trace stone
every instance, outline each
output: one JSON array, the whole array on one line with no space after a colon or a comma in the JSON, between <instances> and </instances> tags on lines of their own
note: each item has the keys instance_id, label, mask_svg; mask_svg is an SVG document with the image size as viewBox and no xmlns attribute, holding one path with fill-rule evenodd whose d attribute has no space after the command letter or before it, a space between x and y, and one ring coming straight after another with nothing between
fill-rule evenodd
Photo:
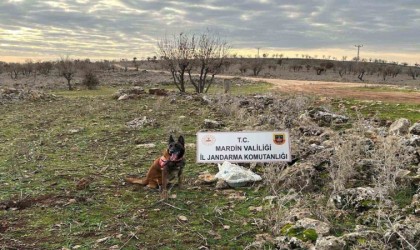
<instances>
[{"instance_id":1,"label":"stone","mask_svg":"<svg viewBox=\"0 0 420 250\"><path fill-rule=\"evenodd\" d=\"M315 219L308 218L305 218L298 220L295 225L295 226L300 227L302 227L306 229L314 229L318 235L328 235L330 228L329 224Z\"/></svg>"},{"instance_id":2,"label":"stone","mask_svg":"<svg viewBox=\"0 0 420 250\"><path fill-rule=\"evenodd\" d=\"M163 89L156 88L152 88L148 90L149 94L154 95L163 96L167 96L168 94L167 90Z\"/></svg>"},{"instance_id":3,"label":"stone","mask_svg":"<svg viewBox=\"0 0 420 250\"><path fill-rule=\"evenodd\" d=\"M315 189L319 188L318 185L315 185L318 175L317 170L313 167L311 163L306 162L304 163L297 163L294 165L285 169L285 170L281 172L280 176L278 177L278 181L282 188L286 190L292 188L297 190L308 191L312 191Z\"/></svg>"},{"instance_id":4,"label":"stone","mask_svg":"<svg viewBox=\"0 0 420 250\"><path fill-rule=\"evenodd\" d=\"M384 236L387 240L388 244L394 249L411 249L406 242L408 242L413 246L418 245L418 239L420 239L420 218L415 215L409 215L403 221L394 222L390 228L385 232Z\"/></svg>"},{"instance_id":5,"label":"stone","mask_svg":"<svg viewBox=\"0 0 420 250\"><path fill-rule=\"evenodd\" d=\"M354 209L358 211L363 211L368 210L376 206L376 200L377 194L373 188L369 187L358 187L356 188L352 188L343 190L338 192L337 194L333 195L331 199L337 209Z\"/></svg>"},{"instance_id":6,"label":"stone","mask_svg":"<svg viewBox=\"0 0 420 250\"><path fill-rule=\"evenodd\" d=\"M153 143L147 143L145 144L140 144L136 145L136 148L154 148L157 146Z\"/></svg>"},{"instance_id":7,"label":"stone","mask_svg":"<svg viewBox=\"0 0 420 250\"><path fill-rule=\"evenodd\" d=\"M137 118L136 118L131 121L127 122L126 125L128 127L133 129L137 129L142 128L148 125L153 125L155 124L155 120L153 119L149 119L145 116Z\"/></svg>"},{"instance_id":8,"label":"stone","mask_svg":"<svg viewBox=\"0 0 420 250\"><path fill-rule=\"evenodd\" d=\"M348 117L341 115L335 114L325 109L321 108L313 108L313 109L309 111L309 116L319 124L317 125L324 126L330 126L333 124L340 124L347 123L348 119Z\"/></svg>"},{"instance_id":9,"label":"stone","mask_svg":"<svg viewBox=\"0 0 420 250\"><path fill-rule=\"evenodd\" d=\"M358 244L358 242L361 240L374 239L378 239L383 236L379 233L375 231L371 230L360 230L362 231L353 232L346 234L345 234L339 238L343 240L346 242L347 247L350 246Z\"/></svg>"},{"instance_id":10,"label":"stone","mask_svg":"<svg viewBox=\"0 0 420 250\"><path fill-rule=\"evenodd\" d=\"M346 244L346 243L343 239L333 236L326 236L328 237L324 237L318 238L318 240L316 242L315 249L322 250L341 250L345 248Z\"/></svg>"},{"instance_id":11,"label":"stone","mask_svg":"<svg viewBox=\"0 0 420 250\"><path fill-rule=\"evenodd\" d=\"M119 96L117 100L119 101L124 100L126 100L130 98L128 94L124 94L120 96Z\"/></svg>"},{"instance_id":12,"label":"stone","mask_svg":"<svg viewBox=\"0 0 420 250\"><path fill-rule=\"evenodd\" d=\"M409 133L415 135L420 135L420 123L414 123L409 129Z\"/></svg>"},{"instance_id":13,"label":"stone","mask_svg":"<svg viewBox=\"0 0 420 250\"><path fill-rule=\"evenodd\" d=\"M218 180L215 187L217 189L225 189L229 188L229 186L227 182L223 180Z\"/></svg>"},{"instance_id":14,"label":"stone","mask_svg":"<svg viewBox=\"0 0 420 250\"><path fill-rule=\"evenodd\" d=\"M221 128L223 125L223 123L213 120L207 119L205 119L204 122L204 128L208 129L212 129Z\"/></svg>"},{"instance_id":15,"label":"stone","mask_svg":"<svg viewBox=\"0 0 420 250\"><path fill-rule=\"evenodd\" d=\"M403 135L407 134L409 130L410 122L409 120L405 118L402 118L397 120L393 123L391 125L388 132L392 135Z\"/></svg>"},{"instance_id":16,"label":"stone","mask_svg":"<svg viewBox=\"0 0 420 250\"><path fill-rule=\"evenodd\" d=\"M416 135L412 136L408 141L408 145L412 146L413 147L420 147L420 136Z\"/></svg>"}]
</instances>

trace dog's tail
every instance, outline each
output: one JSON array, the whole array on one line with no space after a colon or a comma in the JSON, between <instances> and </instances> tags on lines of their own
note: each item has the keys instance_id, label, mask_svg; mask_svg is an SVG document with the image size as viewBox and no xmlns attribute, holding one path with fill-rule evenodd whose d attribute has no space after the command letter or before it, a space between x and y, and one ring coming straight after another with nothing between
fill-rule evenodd
<instances>
[{"instance_id":1,"label":"dog's tail","mask_svg":"<svg viewBox=\"0 0 420 250\"><path fill-rule=\"evenodd\" d=\"M125 177L125 181L129 183L134 184L147 185L147 179L145 178L141 178L129 177Z\"/></svg>"}]
</instances>

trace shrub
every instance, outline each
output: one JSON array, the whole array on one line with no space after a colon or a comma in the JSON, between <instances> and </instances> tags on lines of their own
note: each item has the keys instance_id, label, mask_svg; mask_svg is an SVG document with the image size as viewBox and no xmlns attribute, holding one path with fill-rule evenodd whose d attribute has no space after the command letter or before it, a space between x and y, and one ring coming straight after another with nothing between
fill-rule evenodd
<instances>
[{"instance_id":1,"label":"shrub","mask_svg":"<svg viewBox=\"0 0 420 250\"><path fill-rule=\"evenodd\" d=\"M92 89L96 89L97 87L100 83L98 78L94 70L93 69L89 69L85 71L84 76L82 83L85 86L89 89L92 90Z\"/></svg>"}]
</instances>

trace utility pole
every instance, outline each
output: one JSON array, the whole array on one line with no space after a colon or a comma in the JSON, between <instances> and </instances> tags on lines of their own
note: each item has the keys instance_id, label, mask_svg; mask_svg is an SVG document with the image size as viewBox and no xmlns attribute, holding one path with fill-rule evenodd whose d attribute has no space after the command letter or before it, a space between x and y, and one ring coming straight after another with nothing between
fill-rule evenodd
<instances>
[{"instance_id":1,"label":"utility pole","mask_svg":"<svg viewBox=\"0 0 420 250\"><path fill-rule=\"evenodd\" d=\"M257 52L258 50L257 54L257 58L261 57L259 55L259 53L260 47L257 47Z\"/></svg>"},{"instance_id":2,"label":"utility pole","mask_svg":"<svg viewBox=\"0 0 420 250\"><path fill-rule=\"evenodd\" d=\"M353 45L358 48L357 51L357 62L360 60L359 53L361 47L363 47L363 45Z\"/></svg>"}]
</instances>

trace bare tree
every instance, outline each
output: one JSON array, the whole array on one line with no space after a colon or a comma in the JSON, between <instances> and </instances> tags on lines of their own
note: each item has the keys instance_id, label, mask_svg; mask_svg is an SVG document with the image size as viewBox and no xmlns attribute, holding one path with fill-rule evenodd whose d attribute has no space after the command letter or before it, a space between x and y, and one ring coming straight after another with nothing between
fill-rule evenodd
<instances>
[{"instance_id":1,"label":"bare tree","mask_svg":"<svg viewBox=\"0 0 420 250\"><path fill-rule=\"evenodd\" d=\"M137 60L136 62L137 58L135 56L133 59L133 64L135 68L136 71L139 71L139 64Z\"/></svg>"},{"instance_id":2,"label":"bare tree","mask_svg":"<svg viewBox=\"0 0 420 250\"><path fill-rule=\"evenodd\" d=\"M53 63L48 61L44 62L37 62L35 66L36 71L46 76L49 75L49 74L53 67Z\"/></svg>"},{"instance_id":3,"label":"bare tree","mask_svg":"<svg viewBox=\"0 0 420 250\"><path fill-rule=\"evenodd\" d=\"M207 92L213 82L215 75L221 72L227 58L229 48L227 42L223 41L217 36L209 32L206 32L200 35L191 35L182 33L178 36L174 36L170 39L166 38L162 39L158 44L159 52L160 57L164 59L164 67L168 69L172 75L174 83L181 92L185 92L185 74L188 73L189 78L197 93L202 93ZM195 72L198 72L198 77L193 76Z\"/></svg>"},{"instance_id":4,"label":"bare tree","mask_svg":"<svg viewBox=\"0 0 420 250\"><path fill-rule=\"evenodd\" d=\"M412 77L414 81L420 74L420 69L416 67L408 67L408 70L407 71L408 75Z\"/></svg>"},{"instance_id":5,"label":"bare tree","mask_svg":"<svg viewBox=\"0 0 420 250\"><path fill-rule=\"evenodd\" d=\"M69 56L64 57L66 58L61 57L61 58L57 64L57 68L59 72L59 75L64 77L67 81L68 86L69 90L73 90L71 83L71 81L74 77L77 71L77 66L76 68L75 62L70 59Z\"/></svg>"},{"instance_id":6,"label":"bare tree","mask_svg":"<svg viewBox=\"0 0 420 250\"><path fill-rule=\"evenodd\" d=\"M164 60L163 67L168 69L171 73L173 78L174 83L181 92L185 92L185 75L187 68L191 67L191 60L194 54L195 38L188 35L184 33L180 33L178 37L174 35L172 38L165 38L158 42L158 52Z\"/></svg>"},{"instance_id":7,"label":"bare tree","mask_svg":"<svg viewBox=\"0 0 420 250\"><path fill-rule=\"evenodd\" d=\"M192 67L188 69L188 72L191 84L194 86L197 93L206 93L212 84L214 79L215 75L220 73L227 59L229 47L226 41L221 40L221 38L207 31L199 36L196 44L194 52L194 56L193 65L197 68L199 76L197 80L193 78L191 72Z\"/></svg>"},{"instance_id":8,"label":"bare tree","mask_svg":"<svg viewBox=\"0 0 420 250\"><path fill-rule=\"evenodd\" d=\"M264 61L261 59L256 59L252 61L251 66L252 71L253 69L253 74L254 76L258 76L261 71L263 70L264 66Z\"/></svg>"},{"instance_id":9,"label":"bare tree","mask_svg":"<svg viewBox=\"0 0 420 250\"><path fill-rule=\"evenodd\" d=\"M9 73L11 78L15 80L17 79L19 74L22 70L22 65L18 63L10 63L6 65L6 68L8 72Z\"/></svg>"}]
</instances>

